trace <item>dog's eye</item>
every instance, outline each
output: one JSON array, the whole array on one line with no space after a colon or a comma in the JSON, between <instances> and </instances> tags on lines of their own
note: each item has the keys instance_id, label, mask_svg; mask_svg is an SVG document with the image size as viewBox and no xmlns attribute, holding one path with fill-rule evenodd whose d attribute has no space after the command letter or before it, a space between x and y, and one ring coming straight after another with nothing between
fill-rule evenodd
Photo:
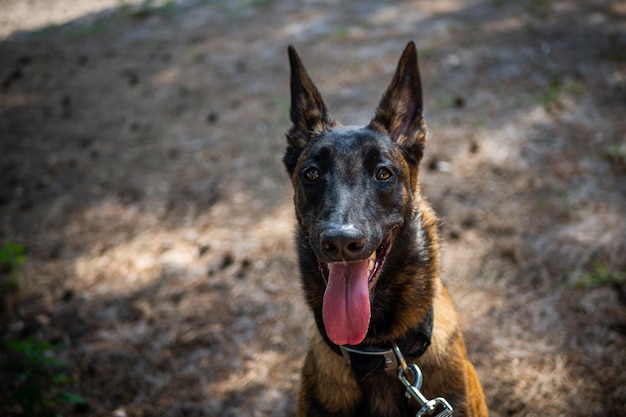
<instances>
[{"instance_id":1,"label":"dog's eye","mask_svg":"<svg viewBox=\"0 0 626 417\"><path fill-rule=\"evenodd\" d=\"M320 174L318 169L314 167L313 167L306 169L303 174L304 178L308 181L310 182L314 182L318 180L320 178Z\"/></svg>"},{"instance_id":2,"label":"dog's eye","mask_svg":"<svg viewBox=\"0 0 626 417\"><path fill-rule=\"evenodd\" d=\"M392 175L392 173L388 168L384 167L380 167L376 173L376 179L382 181L388 180Z\"/></svg>"}]
</instances>

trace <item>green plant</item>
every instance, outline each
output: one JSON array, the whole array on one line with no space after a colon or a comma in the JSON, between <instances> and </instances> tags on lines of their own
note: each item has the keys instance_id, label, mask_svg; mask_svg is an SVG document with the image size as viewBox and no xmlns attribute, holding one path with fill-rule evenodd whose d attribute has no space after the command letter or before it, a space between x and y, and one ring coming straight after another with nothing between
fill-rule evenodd
<instances>
[{"instance_id":1,"label":"green plant","mask_svg":"<svg viewBox=\"0 0 626 417\"><path fill-rule=\"evenodd\" d=\"M54 352L65 347L61 345L53 345L46 341L38 341L31 337L24 341L10 340L5 342L5 346L14 353L2 364L1 368L8 370L13 379L13 389L10 394L14 402L21 407L22 415L29 417L61 417L57 410L61 404L85 404L86 400L82 396L65 391L61 387L73 382L73 378L63 371L67 364L54 357Z\"/></svg>"},{"instance_id":2,"label":"green plant","mask_svg":"<svg viewBox=\"0 0 626 417\"><path fill-rule=\"evenodd\" d=\"M132 5L123 1L118 7L119 12L124 15L128 15L137 18L144 18L156 15L172 15L176 8L176 0L143 0L139 5Z\"/></svg>"},{"instance_id":3,"label":"green plant","mask_svg":"<svg viewBox=\"0 0 626 417\"><path fill-rule=\"evenodd\" d=\"M599 286L615 284L620 284L626 281L626 271L618 271L608 267L603 263L597 260L593 265L594 270L589 272L581 272L576 275L573 284L574 287L579 288L595 287Z\"/></svg>"},{"instance_id":4,"label":"green plant","mask_svg":"<svg viewBox=\"0 0 626 417\"><path fill-rule=\"evenodd\" d=\"M67 33L68 38L76 40L87 38L101 34L105 32L108 28L107 24L103 21L96 21L90 23L82 24L78 24L71 27Z\"/></svg>"},{"instance_id":5,"label":"green plant","mask_svg":"<svg viewBox=\"0 0 626 417\"><path fill-rule=\"evenodd\" d=\"M610 151L606 153L608 157L613 160L621 160L625 162L626 162L626 143L620 143L622 144L615 142L611 147Z\"/></svg>"},{"instance_id":6,"label":"green plant","mask_svg":"<svg viewBox=\"0 0 626 417\"><path fill-rule=\"evenodd\" d=\"M19 287L19 267L26 261L25 248L21 245L12 242L8 242L0 247L0 274L7 273L10 277L9 285L15 289L15 288Z\"/></svg>"},{"instance_id":7,"label":"green plant","mask_svg":"<svg viewBox=\"0 0 626 417\"><path fill-rule=\"evenodd\" d=\"M436 48L431 45L424 45L426 46L421 46L419 49L419 57L423 59L424 58L428 58L434 55L436 51Z\"/></svg>"},{"instance_id":8,"label":"green plant","mask_svg":"<svg viewBox=\"0 0 626 417\"><path fill-rule=\"evenodd\" d=\"M550 82L546 90L543 95L542 99L544 106L548 106L558 101L561 95L562 91L562 83L558 77L554 77Z\"/></svg>"},{"instance_id":9,"label":"green plant","mask_svg":"<svg viewBox=\"0 0 626 417\"><path fill-rule=\"evenodd\" d=\"M270 4L270 0L243 0L239 2L239 8L244 8L251 7L255 8L256 7L265 7L269 5Z\"/></svg>"},{"instance_id":10,"label":"green plant","mask_svg":"<svg viewBox=\"0 0 626 417\"><path fill-rule=\"evenodd\" d=\"M525 8L527 12L533 16L542 20L549 18L552 11L552 8L549 0L536 0L529 3Z\"/></svg>"},{"instance_id":11,"label":"green plant","mask_svg":"<svg viewBox=\"0 0 626 417\"><path fill-rule=\"evenodd\" d=\"M287 122L291 103L290 100L286 97L279 95L275 95L274 98L275 107L276 107L279 118L278 122L282 123Z\"/></svg>"},{"instance_id":12,"label":"green plant","mask_svg":"<svg viewBox=\"0 0 626 417\"><path fill-rule=\"evenodd\" d=\"M626 172L626 143L614 143L609 151L605 153L606 157L612 165L614 169L620 172Z\"/></svg>"},{"instance_id":13,"label":"green plant","mask_svg":"<svg viewBox=\"0 0 626 417\"><path fill-rule=\"evenodd\" d=\"M434 100L434 104L435 108L441 110L451 108L454 106L454 97L451 95L447 93L443 93L437 96L436 96Z\"/></svg>"},{"instance_id":14,"label":"green plant","mask_svg":"<svg viewBox=\"0 0 626 417\"><path fill-rule=\"evenodd\" d=\"M339 27L331 32L330 36L333 38L338 40L347 38L350 34L350 29L346 27Z\"/></svg>"}]
</instances>

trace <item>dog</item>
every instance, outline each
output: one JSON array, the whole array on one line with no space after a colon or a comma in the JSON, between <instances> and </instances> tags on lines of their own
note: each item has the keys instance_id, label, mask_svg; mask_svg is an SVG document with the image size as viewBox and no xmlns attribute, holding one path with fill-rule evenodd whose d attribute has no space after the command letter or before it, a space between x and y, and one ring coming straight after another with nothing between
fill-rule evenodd
<instances>
[{"instance_id":1,"label":"dog","mask_svg":"<svg viewBox=\"0 0 626 417\"><path fill-rule=\"evenodd\" d=\"M295 211L298 224L296 240L303 293L315 319L310 338L310 345L302 370L297 415L301 417L333 416L386 417L433 415L452 415L445 405L454 409L454 416L480 417L489 415L476 370L469 361L453 303L439 276L440 263L437 217L421 195L418 182L419 164L423 156L427 130L423 116L422 93L416 45L409 41L401 57L394 77L383 96L374 117L366 127L343 126L332 118L317 88L309 76L293 46L289 46L291 100L290 119L293 124L286 134L287 146L283 160L293 186Z\"/></svg>"}]
</instances>

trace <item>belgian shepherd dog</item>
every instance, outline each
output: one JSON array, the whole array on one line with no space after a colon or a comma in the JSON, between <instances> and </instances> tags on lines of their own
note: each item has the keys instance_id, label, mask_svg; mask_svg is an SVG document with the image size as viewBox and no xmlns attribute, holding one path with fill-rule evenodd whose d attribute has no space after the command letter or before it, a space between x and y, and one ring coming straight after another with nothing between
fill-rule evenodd
<instances>
[{"instance_id":1,"label":"belgian shepherd dog","mask_svg":"<svg viewBox=\"0 0 626 417\"><path fill-rule=\"evenodd\" d=\"M283 160L292 181L296 216L299 225L296 238L302 285L306 301L316 319L310 337L310 347L302 370L298 409L299 417L334 416L379 416L452 415L451 411L440 407L444 402L453 409L455 416L487 416L488 412L480 383L473 365L469 362L453 303L439 277L439 245L436 215L421 195L418 182L419 164L423 156L427 130L422 113L422 91L415 44L410 42L402 54L394 77L383 96L374 117L367 126L343 126L332 118L320 94L292 46L288 48L291 70L291 100L290 117L293 124L286 136L288 144Z\"/></svg>"}]
</instances>

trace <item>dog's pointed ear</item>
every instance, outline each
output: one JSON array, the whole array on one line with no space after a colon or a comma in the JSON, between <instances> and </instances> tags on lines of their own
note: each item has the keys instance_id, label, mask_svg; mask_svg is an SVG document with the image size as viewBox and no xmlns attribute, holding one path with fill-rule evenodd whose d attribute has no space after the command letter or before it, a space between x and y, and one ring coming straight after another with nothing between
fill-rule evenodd
<instances>
[{"instance_id":1,"label":"dog's pointed ear","mask_svg":"<svg viewBox=\"0 0 626 417\"><path fill-rule=\"evenodd\" d=\"M290 117L293 125L287 135L288 144L297 148L303 148L311 137L335 125L319 92L309 76L293 46L289 46L288 50L291 70L291 79L290 83L291 91L291 100Z\"/></svg>"},{"instance_id":2,"label":"dog's pointed ear","mask_svg":"<svg viewBox=\"0 0 626 417\"><path fill-rule=\"evenodd\" d=\"M406 47L401 57L393 79L382 98L374 118L370 123L370 127L390 136L395 141L409 151L418 162L421 160L426 139L426 126L422 113L423 109L422 92L418 63L417 50L415 44L411 40Z\"/></svg>"}]
</instances>

